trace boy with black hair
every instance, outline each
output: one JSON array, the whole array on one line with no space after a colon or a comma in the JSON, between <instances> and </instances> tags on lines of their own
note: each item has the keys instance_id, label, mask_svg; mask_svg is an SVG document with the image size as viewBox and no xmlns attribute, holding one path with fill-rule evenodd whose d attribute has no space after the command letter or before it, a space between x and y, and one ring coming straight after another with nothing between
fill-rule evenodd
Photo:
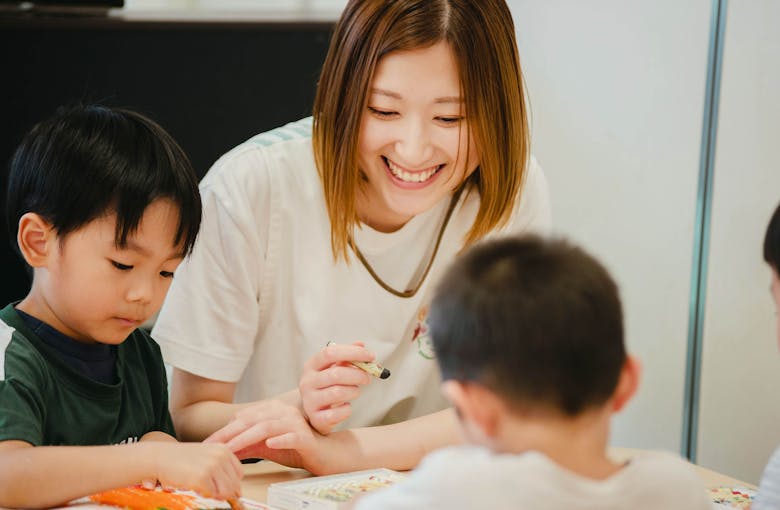
<instances>
[{"instance_id":1,"label":"boy with black hair","mask_svg":"<svg viewBox=\"0 0 780 510\"><path fill-rule=\"evenodd\" d=\"M766 228L763 246L763 259L769 265L771 272L771 280L770 289L776 308L776 315L780 317L780 205L778 205L773 214ZM763 472L755 499L752 504L752 510L780 510L780 447L772 455ZM780 318L777 321L777 340L780 346Z\"/></svg>"},{"instance_id":2,"label":"boy with black hair","mask_svg":"<svg viewBox=\"0 0 780 510\"><path fill-rule=\"evenodd\" d=\"M639 377L639 364L624 351L621 307L616 286L606 270L588 254L565 241L528 237L487 242L468 251L448 270L432 302L429 325L442 377L442 389L457 410L468 445L441 449L426 458L408 480L357 501L357 509L424 508L565 509L668 509L702 510L711 508L704 487L692 467L675 455L658 453L638 456L627 463L616 463L606 455L611 414L623 408L636 391Z\"/></svg>"},{"instance_id":3,"label":"boy with black hair","mask_svg":"<svg viewBox=\"0 0 780 510\"><path fill-rule=\"evenodd\" d=\"M166 374L158 346L139 326L159 309L176 267L193 247L200 224L201 209L197 179L184 152L160 126L136 112L101 106L77 106L60 110L53 117L36 125L20 144L11 161L7 192L7 221L18 251L33 272L30 294L0 310L0 507L48 507L103 490L139 483L188 488L216 497L231 498L240 492L241 465L224 445L176 443L168 406Z\"/></svg>"}]
</instances>

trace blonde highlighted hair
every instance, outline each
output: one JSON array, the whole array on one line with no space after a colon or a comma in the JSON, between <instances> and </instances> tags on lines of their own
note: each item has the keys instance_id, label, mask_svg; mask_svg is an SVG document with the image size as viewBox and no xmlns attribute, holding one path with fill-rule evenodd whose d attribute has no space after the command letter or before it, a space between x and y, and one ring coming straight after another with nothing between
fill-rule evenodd
<instances>
[{"instance_id":1,"label":"blonde highlighted hair","mask_svg":"<svg viewBox=\"0 0 780 510\"><path fill-rule=\"evenodd\" d=\"M426 48L444 40L449 44L458 65L470 136L475 138L480 158L478 167L465 184L474 188L480 195L480 206L474 222L464 241L468 245L505 223L509 218L517 200L529 159L529 133L523 82L511 14L504 0L350 0L336 26L318 84L314 105L313 147L316 164L323 184L326 204L331 224L331 242L334 258L347 260L352 231L359 221L356 210L356 195L362 180L358 163L358 141L362 115L366 112L371 81L380 58L392 52Z\"/></svg>"}]
</instances>

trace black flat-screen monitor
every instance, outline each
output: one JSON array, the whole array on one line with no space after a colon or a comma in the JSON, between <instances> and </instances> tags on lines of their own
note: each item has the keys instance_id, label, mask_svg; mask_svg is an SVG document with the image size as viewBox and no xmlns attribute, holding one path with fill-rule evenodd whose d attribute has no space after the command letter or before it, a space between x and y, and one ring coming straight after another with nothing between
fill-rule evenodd
<instances>
[{"instance_id":1,"label":"black flat-screen monitor","mask_svg":"<svg viewBox=\"0 0 780 510\"><path fill-rule=\"evenodd\" d=\"M124 0L34 0L30 1L10 0L0 0L0 6L6 10L10 9L29 10L37 8L61 8L65 9L76 8L115 8L124 6Z\"/></svg>"}]
</instances>

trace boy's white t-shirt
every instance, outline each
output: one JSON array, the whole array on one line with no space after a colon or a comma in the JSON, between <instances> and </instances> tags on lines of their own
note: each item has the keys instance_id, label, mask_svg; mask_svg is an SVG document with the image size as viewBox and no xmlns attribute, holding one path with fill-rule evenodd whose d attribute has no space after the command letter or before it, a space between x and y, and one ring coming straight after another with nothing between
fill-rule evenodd
<instances>
[{"instance_id":1,"label":"boy's white t-shirt","mask_svg":"<svg viewBox=\"0 0 780 510\"><path fill-rule=\"evenodd\" d=\"M776 510L780 509L780 448L777 448L768 462L763 472L755 499L752 503L751 510Z\"/></svg>"},{"instance_id":2,"label":"boy's white t-shirt","mask_svg":"<svg viewBox=\"0 0 780 510\"><path fill-rule=\"evenodd\" d=\"M427 456L408 479L389 488L374 492L358 499L354 510L435 509L548 510L660 510L711 510L713 506L702 483L692 466L674 454L657 452L638 455L615 474L604 480L585 478L561 467L541 453L533 451L521 454L495 454L484 448L473 446L458 446L441 449Z\"/></svg>"},{"instance_id":3,"label":"boy's white t-shirt","mask_svg":"<svg viewBox=\"0 0 780 510\"><path fill-rule=\"evenodd\" d=\"M200 184L204 209L201 230L192 256L180 264L153 331L167 363L202 377L238 383L234 401L243 402L276 396L297 387L304 363L329 342L346 343L361 341L392 374L388 380L373 380L352 403L352 415L343 426L366 426L396 422L444 409L447 405L439 391L439 377L425 320L435 284L463 246L463 239L473 223L480 202L477 192L463 193L454 210L429 273L415 297L400 298L383 289L350 251L350 263L335 262L331 251L329 219L311 145L311 118L251 138L218 160ZM450 202L448 198L392 233L381 233L364 225L354 233L355 242L378 275L399 291L414 286L426 266ZM550 227L550 209L546 179L532 157L520 199L509 223L494 235L533 231L544 234Z\"/></svg>"}]
</instances>

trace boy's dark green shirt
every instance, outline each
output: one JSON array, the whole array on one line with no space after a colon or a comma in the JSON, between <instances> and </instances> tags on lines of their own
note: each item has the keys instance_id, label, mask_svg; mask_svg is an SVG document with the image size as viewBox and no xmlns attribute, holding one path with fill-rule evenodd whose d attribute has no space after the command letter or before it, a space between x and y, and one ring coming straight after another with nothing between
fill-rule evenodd
<instances>
[{"instance_id":1,"label":"boy's dark green shirt","mask_svg":"<svg viewBox=\"0 0 780 510\"><path fill-rule=\"evenodd\" d=\"M124 342L117 346L117 383L109 385L94 381L76 371L61 361L43 341L29 329L11 304L0 311L0 440L23 440L35 446L58 445L103 445L136 442L149 431L160 431L176 436L168 409L167 377L158 345L142 330L135 330Z\"/></svg>"}]
</instances>

